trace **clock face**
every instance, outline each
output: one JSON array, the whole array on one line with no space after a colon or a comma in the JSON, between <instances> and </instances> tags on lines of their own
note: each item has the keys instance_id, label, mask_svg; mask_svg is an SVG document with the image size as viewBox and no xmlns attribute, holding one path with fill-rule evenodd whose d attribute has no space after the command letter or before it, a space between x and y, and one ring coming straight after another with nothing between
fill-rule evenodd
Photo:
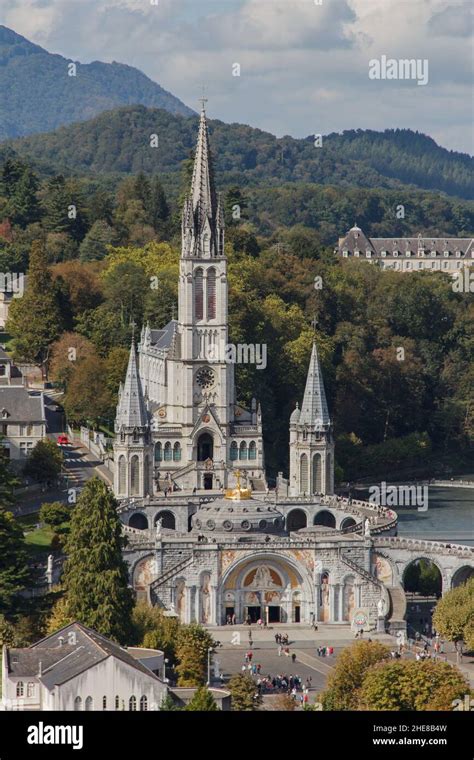
<instances>
[{"instance_id":1,"label":"clock face","mask_svg":"<svg viewBox=\"0 0 474 760\"><path fill-rule=\"evenodd\" d=\"M209 367L201 367L197 372L195 377L197 385L203 390L208 390L214 386L215 382L215 374L213 370Z\"/></svg>"}]
</instances>

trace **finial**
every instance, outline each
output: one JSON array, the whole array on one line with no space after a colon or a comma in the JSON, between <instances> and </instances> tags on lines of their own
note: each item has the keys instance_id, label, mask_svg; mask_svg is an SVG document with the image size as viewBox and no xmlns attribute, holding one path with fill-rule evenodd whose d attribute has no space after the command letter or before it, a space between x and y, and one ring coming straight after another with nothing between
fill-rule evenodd
<instances>
[{"instance_id":1,"label":"finial","mask_svg":"<svg viewBox=\"0 0 474 760\"><path fill-rule=\"evenodd\" d=\"M205 96L205 88L203 84L202 90L202 94L201 98L198 99L201 104L201 113L204 113L205 115L205 103L209 102L208 101L208 100Z\"/></svg>"},{"instance_id":2,"label":"finial","mask_svg":"<svg viewBox=\"0 0 474 760\"><path fill-rule=\"evenodd\" d=\"M316 339L317 328L319 323L315 316L311 322L311 326L313 327L313 341L317 340Z\"/></svg>"}]
</instances>

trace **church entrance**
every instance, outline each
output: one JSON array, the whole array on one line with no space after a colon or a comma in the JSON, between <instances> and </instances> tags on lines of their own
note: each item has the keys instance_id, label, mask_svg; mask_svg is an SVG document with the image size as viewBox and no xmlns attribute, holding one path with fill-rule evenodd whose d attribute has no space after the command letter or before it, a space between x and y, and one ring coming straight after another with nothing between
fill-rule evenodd
<instances>
[{"instance_id":1,"label":"church entrance","mask_svg":"<svg viewBox=\"0 0 474 760\"><path fill-rule=\"evenodd\" d=\"M268 606L268 623L278 623L281 621L280 612L280 606L273 605L269 605L271 606Z\"/></svg>"},{"instance_id":2,"label":"church entrance","mask_svg":"<svg viewBox=\"0 0 474 760\"><path fill-rule=\"evenodd\" d=\"M204 474L203 479L203 485L205 490L212 490L213 486L213 475L211 474Z\"/></svg>"},{"instance_id":3,"label":"church entrance","mask_svg":"<svg viewBox=\"0 0 474 760\"><path fill-rule=\"evenodd\" d=\"M204 433L199 436L197 444L197 451L198 461L204 462L208 459L213 459L213 440L212 436L208 433Z\"/></svg>"},{"instance_id":4,"label":"church entrance","mask_svg":"<svg viewBox=\"0 0 474 760\"><path fill-rule=\"evenodd\" d=\"M261 617L261 607L259 606L249 606L245 609L247 610L245 617L249 617L251 622L252 623L257 623L257 622Z\"/></svg>"}]
</instances>

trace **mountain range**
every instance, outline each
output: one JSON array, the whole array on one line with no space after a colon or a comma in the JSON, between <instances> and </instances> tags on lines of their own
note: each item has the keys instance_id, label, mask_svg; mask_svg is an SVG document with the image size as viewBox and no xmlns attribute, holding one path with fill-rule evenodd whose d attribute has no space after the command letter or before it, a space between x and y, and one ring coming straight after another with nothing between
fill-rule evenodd
<instances>
[{"instance_id":1,"label":"mountain range","mask_svg":"<svg viewBox=\"0 0 474 760\"><path fill-rule=\"evenodd\" d=\"M195 112L137 69L120 63L104 63L95 61L87 65L72 61L60 55L51 53L4 26L0 26L0 91L2 95L0 102L0 139L53 130L61 125L87 120L106 110L126 104L139 104L166 109L175 114L191 115ZM70 63L76 63L76 76L71 76Z\"/></svg>"}]
</instances>

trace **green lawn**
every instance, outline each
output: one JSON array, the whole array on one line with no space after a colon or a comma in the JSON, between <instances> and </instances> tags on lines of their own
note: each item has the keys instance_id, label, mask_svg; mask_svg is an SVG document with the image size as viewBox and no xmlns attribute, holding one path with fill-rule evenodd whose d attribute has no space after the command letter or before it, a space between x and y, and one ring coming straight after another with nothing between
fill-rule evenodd
<instances>
[{"instance_id":1,"label":"green lawn","mask_svg":"<svg viewBox=\"0 0 474 760\"><path fill-rule=\"evenodd\" d=\"M51 547L51 543L54 533L49 527L45 526L44 527L25 533L25 542L28 553L35 555L35 554L47 552Z\"/></svg>"}]
</instances>

